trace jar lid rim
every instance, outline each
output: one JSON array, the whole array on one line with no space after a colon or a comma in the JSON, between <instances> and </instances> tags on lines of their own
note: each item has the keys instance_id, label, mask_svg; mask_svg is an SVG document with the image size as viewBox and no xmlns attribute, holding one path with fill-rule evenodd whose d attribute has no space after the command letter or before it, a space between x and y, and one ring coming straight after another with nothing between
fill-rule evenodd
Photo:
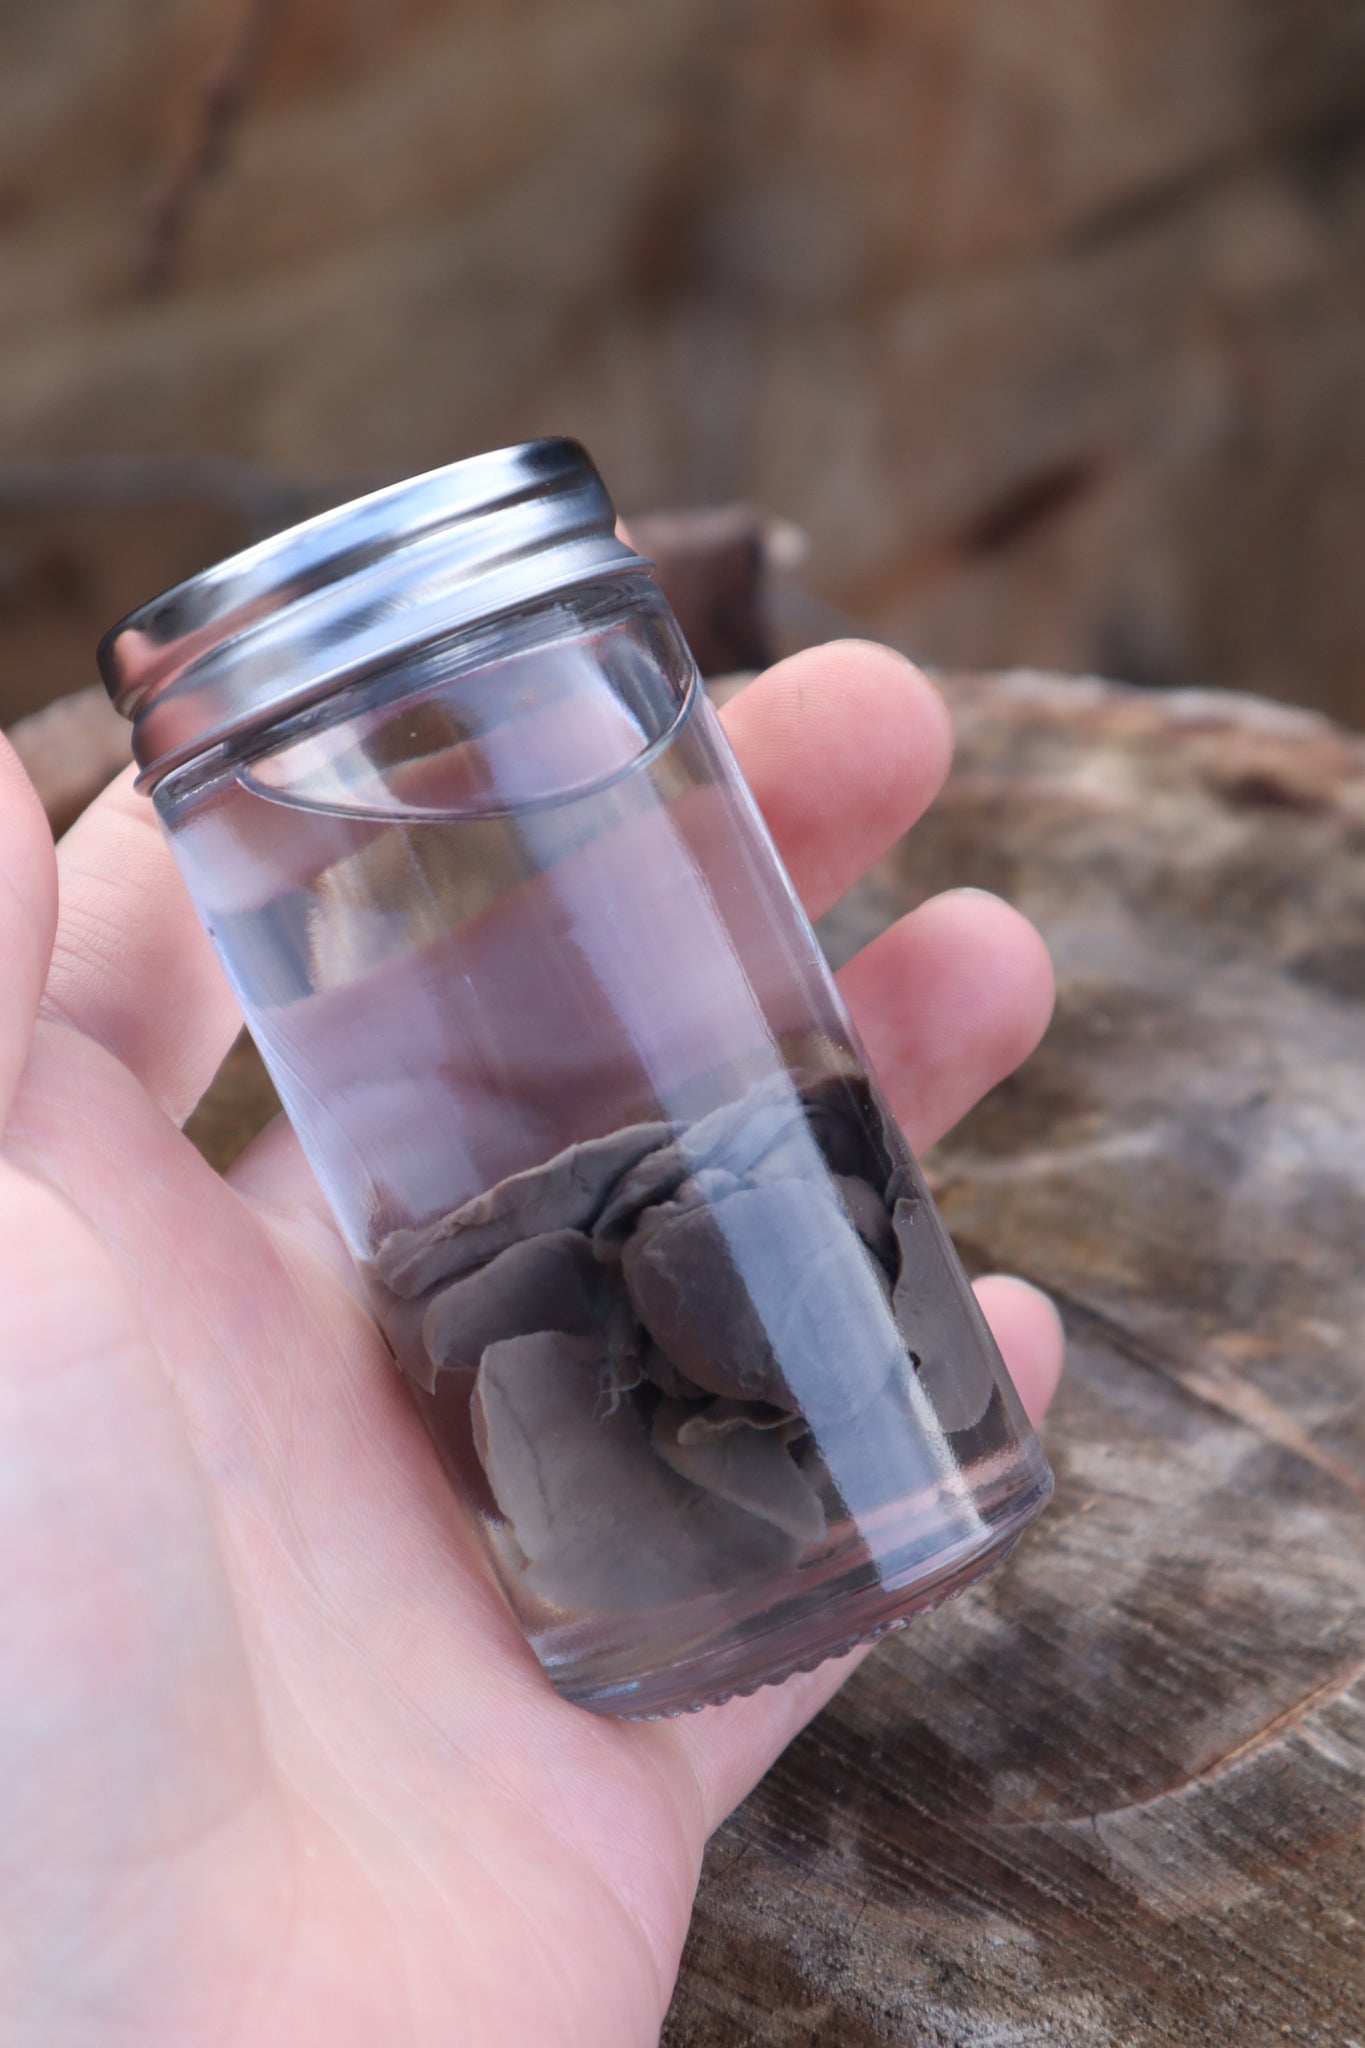
<instances>
[{"instance_id":1,"label":"jar lid rim","mask_svg":"<svg viewBox=\"0 0 1365 2048\"><path fill-rule=\"evenodd\" d=\"M382 657L598 576L647 570L650 565L615 534L615 508L592 461L578 442L556 436L515 445L425 472L316 514L188 578L127 614L100 641L96 660L115 707L133 722L133 749L148 781L205 751L313 703Z\"/></svg>"}]
</instances>

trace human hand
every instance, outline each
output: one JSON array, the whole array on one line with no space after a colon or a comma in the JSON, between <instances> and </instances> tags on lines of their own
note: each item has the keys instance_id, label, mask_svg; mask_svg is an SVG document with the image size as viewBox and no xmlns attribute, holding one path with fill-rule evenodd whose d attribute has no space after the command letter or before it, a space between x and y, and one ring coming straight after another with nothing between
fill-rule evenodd
<instances>
[{"instance_id":1,"label":"human hand","mask_svg":"<svg viewBox=\"0 0 1365 2048\"><path fill-rule=\"evenodd\" d=\"M417 2048L648 2048L667 2008L707 1835L848 1673L849 1659L699 1715L646 1725L599 1719L557 1698L510 1618L374 1325L291 1132L273 1126L222 1179L179 1131L241 1022L146 802L121 779L52 851L36 798L7 749L0 760L0 1254L6 1327L0 1345L0 1696L0 2039L20 2048ZM912 823L943 781L951 743L941 700L897 657L849 643L796 656L743 691L726 713L731 739L808 908L821 913ZM913 1146L924 1148L1030 1051L1049 1015L1052 977L1037 934L997 900L964 891L926 903L867 948L841 975L846 1000ZM1047 1302L1020 1282L992 1278L978 1290L1028 1410L1043 1411L1061 1370L1061 1331Z\"/></svg>"}]
</instances>

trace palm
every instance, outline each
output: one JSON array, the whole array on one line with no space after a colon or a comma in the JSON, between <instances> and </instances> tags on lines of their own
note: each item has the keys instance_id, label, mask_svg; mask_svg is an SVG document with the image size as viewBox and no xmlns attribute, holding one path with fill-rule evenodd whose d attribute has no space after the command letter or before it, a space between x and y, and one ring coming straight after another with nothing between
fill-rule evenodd
<instances>
[{"instance_id":1,"label":"palm","mask_svg":"<svg viewBox=\"0 0 1365 2048\"><path fill-rule=\"evenodd\" d=\"M142 802L123 789L103 798L63 845L60 924L49 970L51 852L17 789L0 818L0 854L17 890L0 908L14 988L5 994L0 1080L9 1109L0 1186L0 1250L9 1328L0 1369L0 1536L10 1568L0 1609L0 1723L9 1809L0 1842L3 2037L19 2042L328 2044L460 2041L640 2047L654 2039L676 1968L705 1835L834 1686L837 1666L679 1723L599 1721L553 1696L501 1605L287 1132L269 1132L225 1183L178 1132L237 1021ZM941 724L923 685L870 649L837 649L783 665L734 706L733 735L798 880L822 908L928 799L944 768ZM985 898L952 898L906 919L849 970L848 996L914 1138L928 1138L1027 1050L1047 1010L1046 964L1026 927ZM991 1311L1027 1398L1038 1407L1056 1375L1056 1335L1048 1311L1021 1288L991 1282ZM909 978L940 1025L901 1029L897 992ZM840 764L858 713L876 715L879 746Z\"/></svg>"}]
</instances>

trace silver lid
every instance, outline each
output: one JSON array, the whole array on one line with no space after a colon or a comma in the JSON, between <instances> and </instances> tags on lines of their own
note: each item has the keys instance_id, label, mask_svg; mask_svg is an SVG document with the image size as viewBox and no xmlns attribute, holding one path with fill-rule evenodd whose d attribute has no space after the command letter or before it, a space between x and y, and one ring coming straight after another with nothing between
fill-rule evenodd
<instances>
[{"instance_id":1,"label":"silver lid","mask_svg":"<svg viewBox=\"0 0 1365 2048\"><path fill-rule=\"evenodd\" d=\"M594 464L577 442L557 438L531 442L450 465L365 496L288 529L175 586L122 619L99 643L99 669L117 709L133 721L133 751L148 780L196 755L308 705L385 656L587 580L650 566L615 535L615 510Z\"/></svg>"}]
</instances>

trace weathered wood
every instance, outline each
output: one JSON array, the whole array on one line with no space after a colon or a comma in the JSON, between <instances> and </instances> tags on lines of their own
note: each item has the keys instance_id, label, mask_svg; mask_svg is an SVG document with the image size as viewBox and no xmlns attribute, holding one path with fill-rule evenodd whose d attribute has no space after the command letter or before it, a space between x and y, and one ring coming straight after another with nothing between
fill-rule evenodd
<instances>
[{"instance_id":1,"label":"weathered wood","mask_svg":"<svg viewBox=\"0 0 1365 2048\"><path fill-rule=\"evenodd\" d=\"M779 651L770 601L771 581L767 572L774 553L780 554L789 535L752 507L739 505L679 512L663 512L631 518L631 543L651 561L703 676L718 677L739 670L756 670L771 664Z\"/></svg>"},{"instance_id":2,"label":"weathered wood","mask_svg":"<svg viewBox=\"0 0 1365 2048\"><path fill-rule=\"evenodd\" d=\"M540 430L570 430L592 445L625 506L751 498L809 529L823 596L926 658L977 668L1021 659L1163 683L1210 680L1301 696L1361 721L1364 555L1365 6L1355 0L1083 0L954 7L939 0L525 1L515 10L408 0L232 0L46 0L0 9L0 450L32 456L186 448L231 450L303 474L400 473ZM233 58L266 11L276 23L255 67ZM229 155L211 184L200 179L236 106ZM168 286L150 301L130 274L141 236L144 271ZM0 561L0 671L12 662Z\"/></svg>"},{"instance_id":3,"label":"weathered wood","mask_svg":"<svg viewBox=\"0 0 1365 2048\"><path fill-rule=\"evenodd\" d=\"M1018 1269L1054 1290L1070 1327L1071 1371L1045 1435L1060 1481L1055 1505L1008 1565L978 1590L883 1645L714 1842L665 2048L944 2043L978 2048L1165 2048L1365 2043L1365 1273L1365 745L1314 718L1243 698L1149 694L1024 674L952 683L960 753L945 799L828 923L839 956L935 887L968 882L999 889L1042 925L1060 969L1059 1015L1044 1048L930 1159L946 1218L973 1269Z\"/></svg>"},{"instance_id":4,"label":"weathered wood","mask_svg":"<svg viewBox=\"0 0 1365 2048\"><path fill-rule=\"evenodd\" d=\"M244 1030L237 1038L204 1097L186 1123L186 1133L207 1161L221 1173L234 1163L245 1148L279 1110L279 1100L253 1041Z\"/></svg>"},{"instance_id":5,"label":"weathered wood","mask_svg":"<svg viewBox=\"0 0 1365 2048\"><path fill-rule=\"evenodd\" d=\"M173 285L182 247L195 203L205 187L222 171L229 155L232 130L241 116L258 65L260 53L277 21L281 0L248 0L233 26L235 31L215 65L200 85L186 137L146 206L142 237L133 266L133 280L147 294Z\"/></svg>"}]
</instances>

